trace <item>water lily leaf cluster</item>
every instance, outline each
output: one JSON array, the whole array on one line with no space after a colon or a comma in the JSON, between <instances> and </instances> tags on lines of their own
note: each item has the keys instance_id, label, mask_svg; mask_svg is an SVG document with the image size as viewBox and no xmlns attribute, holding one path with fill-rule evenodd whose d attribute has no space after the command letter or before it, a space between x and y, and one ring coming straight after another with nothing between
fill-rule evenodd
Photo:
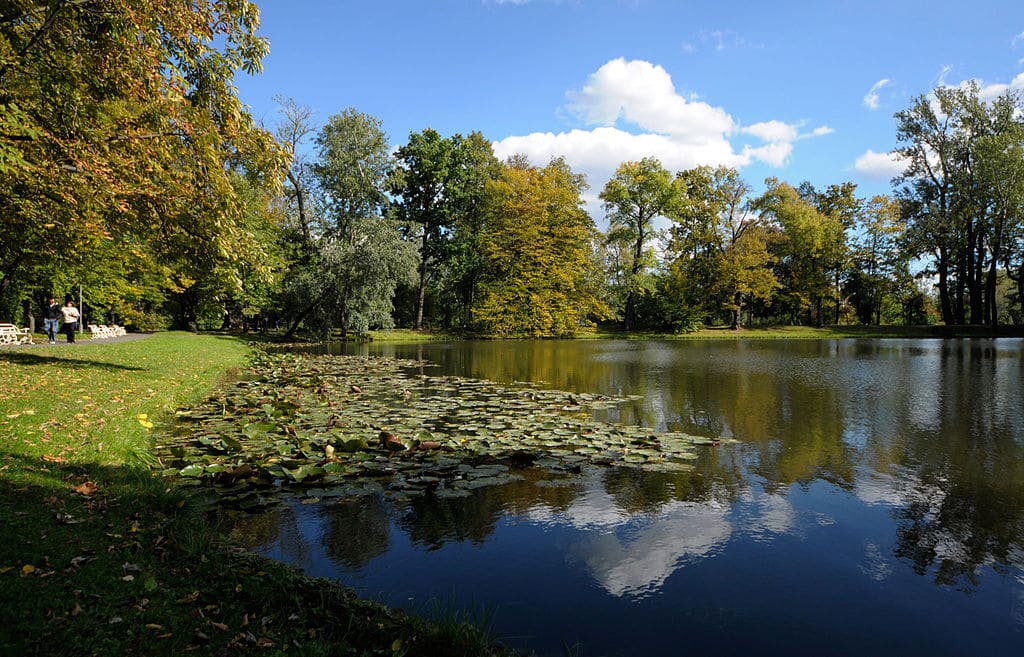
<instances>
[{"instance_id":1,"label":"water lily leaf cluster","mask_svg":"<svg viewBox=\"0 0 1024 657\"><path fill-rule=\"evenodd\" d=\"M254 361L252 375L229 386L199 406L178 411L179 427L157 448L167 474L215 486L220 498L249 509L273 503L283 492L314 498L342 498L385 493L403 498L428 494L443 498L467 496L471 490L521 479L517 471L527 467L545 468L554 475L577 472L586 465L633 467L662 472L689 472L700 445L716 444L720 441L676 432L655 432L647 428L597 421L593 412L620 404L631 398L565 392L522 383L505 385L486 380L426 374L430 367L424 362L387 358L300 354L260 354Z\"/></svg>"}]
</instances>

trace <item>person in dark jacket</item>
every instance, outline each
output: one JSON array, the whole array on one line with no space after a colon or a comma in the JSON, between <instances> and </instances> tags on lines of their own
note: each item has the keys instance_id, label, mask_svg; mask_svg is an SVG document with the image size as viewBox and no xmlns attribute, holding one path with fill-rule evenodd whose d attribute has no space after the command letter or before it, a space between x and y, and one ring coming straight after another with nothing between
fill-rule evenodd
<instances>
[{"instance_id":1,"label":"person in dark jacket","mask_svg":"<svg viewBox=\"0 0 1024 657\"><path fill-rule=\"evenodd\" d=\"M44 317L44 321L45 331L49 340L49 344L56 344L56 338L58 333L60 320L62 316L61 306L57 302L54 296L49 297Z\"/></svg>"}]
</instances>

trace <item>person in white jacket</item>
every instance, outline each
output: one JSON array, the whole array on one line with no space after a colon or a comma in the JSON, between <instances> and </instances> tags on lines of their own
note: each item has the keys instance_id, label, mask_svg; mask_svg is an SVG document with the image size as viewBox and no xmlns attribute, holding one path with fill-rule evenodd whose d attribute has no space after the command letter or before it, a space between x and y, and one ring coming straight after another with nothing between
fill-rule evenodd
<instances>
[{"instance_id":1,"label":"person in white jacket","mask_svg":"<svg viewBox=\"0 0 1024 657\"><path fill-rule=\"evenodd\" d=\"M63 317L63 327L66 334L68 343L75 343L75 333L78 327L78 322L80 318L80 312L75 306L73 300L67 299L64 306L60 309Z\"/></svg>"}]
</instances>

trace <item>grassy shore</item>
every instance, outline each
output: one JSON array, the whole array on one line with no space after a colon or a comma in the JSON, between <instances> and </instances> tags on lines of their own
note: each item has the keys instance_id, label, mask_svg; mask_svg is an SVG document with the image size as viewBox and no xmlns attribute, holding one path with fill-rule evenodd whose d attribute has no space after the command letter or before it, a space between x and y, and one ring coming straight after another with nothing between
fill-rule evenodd
<instances>
[{"instance_id":1,"label":"grassy shore","mask_svg":"<svg viewBox=\"0 0 1024 657\"><path fill-rule=\"evenodd\" d=\"M0 655L167 655L185 652L200 654L326 655L492 655L491 641L481 630L456 621L434 624L358 598L337 583L307 578L291 568L260 559L232 547L196 501L174 483L156 475L150 447L154 435L168 429L174 408L199 400L219 382L245 366L249 347L234 338L171 333L128 342L90 342L0 349L0 509Z\"/></svg>"},{"instance_id":2,"label":"grassy shore","mask_svg":"<svg viewBox=\"0 0 1024 657\"><path fill-rule=\"evenodd\" d=\"M1024 326L1003 326L995 329L985 326L947 326L941 325L893 326L833 325L823 327L797 326L778 326L732 330L727 327L706 327L695 331L675 334L641 331L627 332L619 328L601 327L581 332L574 339L667 339L671 340L804 339L889 338L969 338L1024 337ZM462 340L468 337L439 331L416 331L403 329L384 331L370 331L370 339L379 342L421 342L443 340ZM488 336L469 336L470 338L489 339Z\"/></svg>"}]
</instances>

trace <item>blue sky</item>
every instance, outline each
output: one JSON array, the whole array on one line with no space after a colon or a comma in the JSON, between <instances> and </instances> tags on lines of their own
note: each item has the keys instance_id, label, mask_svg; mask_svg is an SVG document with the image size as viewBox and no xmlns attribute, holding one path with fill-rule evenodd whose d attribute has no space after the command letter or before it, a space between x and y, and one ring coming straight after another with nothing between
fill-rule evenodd
<instances>
[{"instance_id":1,"label":"blue sky","mask_svg":"<svg viewBox=\"0 0 1024 657\"><path fill-rule=\"evenodd\" d=\"M1019 0L903 2L892 0L737 2L675 2L664 0L260 0L263 35L271 40L262 75L238 79L241 98L268 128L278 120L274 95L281 94L313 108L320 123L349 106L380 118L393 145L402 145L410 132L432 127L444 135L481 130L502 157L520 151L542 166L553 155L565 156L574 169L589 175L591 203L619 162L652 155L673 171L701 164L736 166L757 190L768 175L796 184L806 179L818 186L854 181L863 196L889 192L894 165L886 153L896 146L894 113L941 84L956 85L974 79L990 97L1010 87L1024 91L1024 5Z\"/></svg>"}]
</instances>

